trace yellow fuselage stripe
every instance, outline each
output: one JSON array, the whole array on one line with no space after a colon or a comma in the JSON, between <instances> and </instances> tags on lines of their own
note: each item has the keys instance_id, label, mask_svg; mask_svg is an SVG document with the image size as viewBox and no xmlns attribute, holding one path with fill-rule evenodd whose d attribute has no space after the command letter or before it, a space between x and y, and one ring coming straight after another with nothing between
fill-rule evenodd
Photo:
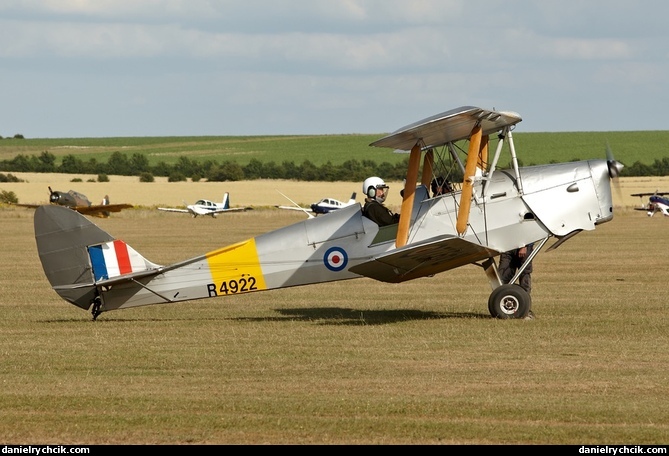
<instances>
[{"instance_id":1,"label":"yellow fuselage stripe","mask_svg":"<svg viewBox=\"0 0 669 456\"><path fill-rule=\"evenodd\" d=\"M262 290L267 289L256 247L254 238L210 252L205 255L208 263L212 278L220 293L225 294Z\"/></svg>"}]
</instances>

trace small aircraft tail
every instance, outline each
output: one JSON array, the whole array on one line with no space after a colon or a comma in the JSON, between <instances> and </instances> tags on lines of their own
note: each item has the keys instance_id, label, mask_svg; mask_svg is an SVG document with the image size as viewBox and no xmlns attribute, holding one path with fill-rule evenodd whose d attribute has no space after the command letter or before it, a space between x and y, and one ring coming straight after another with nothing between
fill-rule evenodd
<instances>
[{"instance_id":1,"label":"small aircraft tail","mask_svg":"<svg viewBox=\"0 0 669 456\"><path fill-rule=\"evenodd\" d=\"M229 199L229 192L225 192L223 198L222 202L223 206L224 209L228 209L230 208Z\"/></svg>"},{"instance_id":2,"label":"small aircraft tail","mask_svg":"<svg viewBox=\"0 0 669 456\"><path fill-rule=\"evenodd\" d=\"M348 202L349 205L354 204L356 201L357 192L353 192Z\"/></svg>"},{"instance_id":3,"label":"small aircraft tail","mask_svg":"<svg viewBox=\"0 0 669 456\"><path fill-rule=\"evenodd\" d=\"M84 309L99 301L97 286L103 281L123 276L135 276L145 274L160 267L147 260L123 241L117 240L77 212L63 206L45 205L37 208L35 213L34 224L38 254L46 276L52 287L63 299Z\"/></svg>"}]
</instances>

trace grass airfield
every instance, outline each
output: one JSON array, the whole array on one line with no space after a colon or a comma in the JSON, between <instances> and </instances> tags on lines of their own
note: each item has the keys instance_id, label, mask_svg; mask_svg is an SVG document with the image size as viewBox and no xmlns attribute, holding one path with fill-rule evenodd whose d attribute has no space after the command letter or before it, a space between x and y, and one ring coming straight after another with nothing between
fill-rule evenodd
<instances>
[{"instance_id":1,"label":"grass airfield","mask_svg":"<svg viewBox=\"0 0 669 456\"><path fill-rule=\"evenodd\" d=\"M536 320L504 321L491 319L486 308L490 288L481 268L473 265L402 284L389 284L363 279L104 313L94 322L89 313L63 301L50 288L37 257L30 209L0 206L0 226L6 239L0 264L1 359L0 432L6 444L664 444L669 440L669 312L661 281L669 267L669 256L663 246L669 220L631 209L640 201L625 194L668 189L666 178L623 180L613 221L572 238L556 250L541 252L535 260L533 303ZM71 183L48 174L48 182L0 184L0 190L14 190L21 202L47 201L47 188L81 191L95 202L108 193L114 202L131 202L139 207L94 222L156 263L169 264L305 219L303 213L273 209L274 204L287 204L276 188L304 205L328 195L344 200L355 190L362 201L358 183L249 182L245 183L133 183L110 176L111 183ZM232 205L254 205L257 210L196 219L153 209L158 205L179 205L200 198L217 199L230 190ZM399 183L391 184L390 206L399 206Z\"/></svg>"}]
</instances>

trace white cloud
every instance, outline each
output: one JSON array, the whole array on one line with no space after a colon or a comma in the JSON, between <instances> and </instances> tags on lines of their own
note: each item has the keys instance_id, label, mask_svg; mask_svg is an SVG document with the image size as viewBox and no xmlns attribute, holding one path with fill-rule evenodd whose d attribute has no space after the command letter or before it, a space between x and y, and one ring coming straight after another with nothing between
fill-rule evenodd
<instances>
[{"instance_id":1,"label":"white cloud","mask_svg":"<svg viewBox=\"0 0 669 456\"><path fill-rule=\"evenodd\" d=\"M0 83L15 90L3 99L0 122L12 134L51 136L200 134L331 133L390 130L420 118L464 104L515 110L526 118L522 126L540 131L585 128L589 125L608 125L610 129L661 129L663 116L655 100L667 100L663 85L669 76L668 32L664 22L669 6L665 1L647 0L643 7L619 0L506 1L484 0L285 0L281 1L139 0L6 0L0 3ZM532 113L548 108L551 118L542 126L526 116L520 108ZM614 114L622 104L636 107L642 115L627 117ZM582 105L612 108L598 111L597 122Z\"/></svg>"}]
</instances>

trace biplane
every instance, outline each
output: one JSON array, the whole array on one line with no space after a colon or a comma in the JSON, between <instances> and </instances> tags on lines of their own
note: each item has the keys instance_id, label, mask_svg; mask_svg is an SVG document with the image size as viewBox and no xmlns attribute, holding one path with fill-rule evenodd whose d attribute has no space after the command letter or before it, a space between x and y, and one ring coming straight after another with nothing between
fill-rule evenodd
<instances>
[{"instance_id":1,"label":"biplane","mask_svg":"<svg viewBox=\"0 0 669 456\"><path fill-rule=\"evenodd\" d=\"M274 207L281 209L303 211L309 215L314 214L318 215L330 213L331 212L356 203L356 198L357 192L353 192L347 202L328 197L323 198L318 201L311 204L308 208L300 206L285 195L281 194L294 204L293 206L278 205Z\"/></svg>"},{"instance_id":2,"label":"biplane","mask_svg":"<svg viewBox=\"0 0 669 456\"><path fill-rule=\"evenodd\" d=\"M134 207L130 204L111 204L107 194L99 205L95 205L83 194L74 190L70 190L67 192L53 191L49 185L48 189L49 193L49 203L66 207L82 214L102 218L108 218L111 212L119 212L124 209ZM41 206L37 204L24 204L14 203L13 205L22 207L37 208Z\"/></svg>"},{"instance_id":3,"label":"biplane","mask_svg":"<svg viewBox=\"0 0 669 456\"><path fill-rule=\"evenodd\" d=\"M186 207L182 208L160 207L156 208L161 211L171 212L186 213L190 214L194 219L198 216L208 216L215 218L218 214L227 212L244 211L252 209L251 207L230 207L229 196L229 192L225 192L221 203L219 203L205 199L201 199L192 204L183 203Z\"/></svg>"},{"instance_id":4,"label":"biplane","mask_svg":"<svg viewBox=\"0 0 669 456\"><path fill-rule=\"evenodd\" d=\"M501 319L519 319L529 315L532 297L515 283L523 268L507 283L500 282L496 261L500 253L534 242L531 261L552 237L557 239L548 250L554 249L578 233L592 230L613 218L611 181L619 175L623 165L611 157L573 162L519 167L511 132L522 119L518 113L464 106L421 120L373 142L371 146L410 151L399 222L382 228L363 215L360 203L341 208L323 217L314 217L169 265L154 264L122 240L117 239L75 212L54 206L42 206L36 210L34 221L37 248L44 272L55 292L66 301L91 312L94 320L103 312L146 305L165 304L365 277L387 283L398 283L431 276L466 265L479 265L493 288L487 302L490 316ZM431 198L426 189L434 175L443 175L440 162L457 165L464 176L459 190ZM509 168L498 167L503 150L509 152Z\"/></svg>"},{"instance_id":5,"label":"biplane","mask_svg":"<svg viewBox=\"0 0 669 456\"><path fill-rule=\"evenodd\" d=\"M658 212L665 216L669 216L669 198L664 197L664 195L669 195L669 192L659 192L658 191L651 193L639 193L631 194L631 196L637 196L641 198L649 196L647 204L633 208L636 210L645 211L649 217L651 217Z\"/></svg>"}]
</instances>

